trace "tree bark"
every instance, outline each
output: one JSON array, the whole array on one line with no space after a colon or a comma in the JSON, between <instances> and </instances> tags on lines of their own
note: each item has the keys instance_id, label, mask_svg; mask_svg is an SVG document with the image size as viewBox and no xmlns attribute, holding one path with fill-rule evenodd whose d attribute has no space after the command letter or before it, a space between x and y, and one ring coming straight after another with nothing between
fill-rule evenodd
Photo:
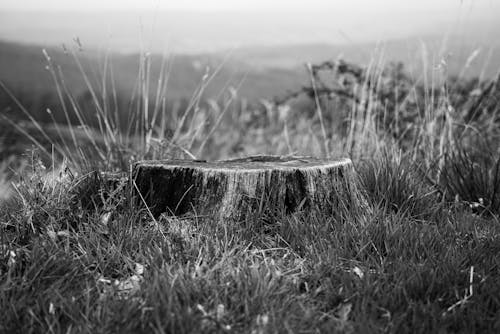
<instances>
[{"instance_id":1,"label":"tree bark","mask_svg":"<svg viewBox=\"0 0 500 334\"><path fill-rule=\"evenodd\" d=\"M214 216L220 219L230 219L241 220L251 214L288 214L299 211L318 209L325 213L348 209L355 210L366 207L366 202L358 189L356 175L350 159L328 160L304 157L255 156L249 158L210 162L195 160L178 160L142 161L135 164L133 170L134 181L141 198L155 216L165 213L175 215L194 214L198 216Z\"/></svg>"}]
</instances>

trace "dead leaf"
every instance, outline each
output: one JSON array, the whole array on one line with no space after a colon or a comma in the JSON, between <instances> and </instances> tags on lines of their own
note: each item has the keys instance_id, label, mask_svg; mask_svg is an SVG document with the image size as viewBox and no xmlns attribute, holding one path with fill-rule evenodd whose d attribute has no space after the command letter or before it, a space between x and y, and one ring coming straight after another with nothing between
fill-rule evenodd
<instances>
[{"instance_id":1,"label":"dead leaf","mask_svg":"<svg viewBox=\"0 0 500 334\"><path fill-rule=\"evenodd\" d=\"M353 272L361 279L364 277L364 273L363 272L360 268L356 266L356 267L353 268L352 271Z\"/></svg>"},{"instance_id":2,"label":"dead leaf","mask_svg":"<svg viewBox=\"0 0 500 334\"><path fill-rule=\"evenodd\" d=\"M118 292L119 296L126 298L140 290L140 284L143 278L137 275L134 275L122 281L119 280L115 280L114 285L115 285Z\"/></svg>"},{"instance_id":3,"label":"dead leaf","mask_svg":"<svg viewBox=\"0 0 500 334\"><path fill-rule=\"evenodd\" d=\"M135 263L135 270L134 270L136 275L138 275L142 276L144 273L145 268L144 265L143 265L139 263Z\"/></svg>"},{"instance_id":4,"label":"dead leaf","mask_svg":"<svg viewBox=\"0 0 500 334\"><path fill-rule=\"evenodd\" d=\"M352 309L352 304L350 303L344 303L340 305L337 310L336 313L337 318L342 322L347 322L349 317L349 315Z\"/></svg>"},{"instance_id":5,"label":"dead leaf","mask_svg":"<svg viewBox=\"0 0 500 334\"><path fill-rule=\"evenodd\" d=\"M100 221L101 225L107 226L111 217L111 212L107 212L102 215L101 214Z\"/></svg>"},{"instance_id":6,"label":"dead leaf","mask_svg":"<svg viewBox=\"0 0 500 334\"><path fill-rule=\"evenodd\" d=\"M16 261L17 256L16 252L12 250L10 250L9 253L9 258L7 264L9 268L11 268L16 264L17 260Z\"/></svg>"}]
</instances>

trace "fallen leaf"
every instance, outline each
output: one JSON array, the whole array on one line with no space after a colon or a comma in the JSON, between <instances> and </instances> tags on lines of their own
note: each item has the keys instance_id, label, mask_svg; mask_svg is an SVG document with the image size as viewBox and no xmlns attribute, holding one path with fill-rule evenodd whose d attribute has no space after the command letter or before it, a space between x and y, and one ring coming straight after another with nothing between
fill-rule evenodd
<instances>
[{"instance_id":1,"label":"fallen leaf","mask_svg":"<svg viewBox=\"0 0 500 334\"><path fill-rule=\"evenodd\" d=\"M217 307L216 312L216 319L220 321L224 316L226 312L225 313L225 308L223 304L219 304Z\"/></svg>"},{"instance_id":2,"label":"fallen leaf","mask_svg":"<svg viewBox=\"0 0 500 334\"><path fill-rule=\"evenodd\" d=\"M107 226L111 217L111 212L107 212L102 215L101 216L100 221L101 225Z\"/></svg>"},{"instance_id":3,"label":"fallen leaf","mask_svg":"<svg viewBox=\"0 0 500 334\"><path fill-rule=\"evenodd\" d=\"M55 307L53 303L51 302L50 301L49 308L49 314L54 315L55 313Z\"/></svg>"},{"instance_id":4,"label":"fallen leaf","mask_svg":"<svg viewBox=\"0 0 500 334\"><path fill-rule=\"evenodd\" d=\"M144 273L145 268L144 265L143 265L139 263L135 263L135 274L138 275L143 275Z\"/></svg>"},{"instance_id":5,"label":"fallen leaf","mask_svg":"<svg viewBox=\"0 0 500 334\"><path fill-rule=\"evenodd\" d=\"M11 250L9 252L9 258L7 264L9 268L13 267L16 263L17 261L16 259L17 255L15 251Z\"/></svg>"},{"instance_id":6,"label":"fallen leaf","mask_svg":"<svg viewBox=\"0 0 500 334\"><path fill-rule=\"evenodd\" d=\"M353 268L352 271L353 272L361 279L364 277L364 273L363 272L360 268L356 266L356 267Z\"/></svg>"},{"instance_id":7,"label":"fallen leaf","mask_svg":"<svg viewBox=\"0 0 500 334\"><path fill-rule=\"evenodd\" d=\"M117 280L115 280L114 285L115 285L119 295L126 298L127 297L135 293L140 290L140 282L142 281L142 277L141 277L137 275L133 275L127 279L121 281Z\"/></svg>"},{"instance_id":8,"label":"fallen leaf","mask_svg":"<svg viewBox=\"0 0 500 334\"><path fill-rule=\"evenodd\" d=\"M352 304L350 303L345 303L341 305L340 305L337 310L336 313L337 318L342 322L347 322L349 317L349 315L352 309Z\"/></svg>"}]
</instances>

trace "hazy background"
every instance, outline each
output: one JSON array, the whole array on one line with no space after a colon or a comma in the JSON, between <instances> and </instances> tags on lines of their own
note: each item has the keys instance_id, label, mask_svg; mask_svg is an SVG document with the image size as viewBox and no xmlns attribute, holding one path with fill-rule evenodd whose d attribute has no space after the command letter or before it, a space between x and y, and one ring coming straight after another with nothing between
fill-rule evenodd
<instances>
[{"instance_id":1,"label":"hazy background","mask_svg":"<svg viewBox=\"0 0 500 334\"><path fill-rule=\"evenodd\" d=\"M127 129L152 110L161 110L162 129L175 130L182 112L192 109L189 102L207 73L213 76L198 99L204 111L199 127L217 123L216 116L231 105L220 134L211 137L221 145L207 144L216 158L234 156L244 153L281 152L275 146L281 143L282 125L268 126L275 114L269 101L282 100L311 83L304 64L309 61L315 64L340 58L363 67L372 62L381 67L392 62L404 62L402 79L410 77L415 86L442 87L436 80L455 76L459 85L466 86L458 95L462 104L477 93L478 83L468 79L477 77L487 80L496 76L500 67L500 0L184 0L180 1L122 0L0 0L0 191L3 161L15 160L34 144L26 135L34 136L50 150L56 137L63 139L82 125L99 126L96 106L105 106L112 116L116 128ZM308 115L315 123L316 105L313 99L303 94L288 106L297 115ZM325 106L334 130L342 127L350 108L335 99L339 104ZM291 135L305 148L304 139L317 132L299 117L295 117L296 134ZM33 120L42 124L41 128L51 132L49 140L36 129ZM382 100L398 99L396 90ZM87 118L82 122L76 118L74 109ZM66 129L62 134L54 121ZM164 75L169 84L159 80Z\"/></svg>"},{"instance_id":2,"label":"hazy background","mask_svg":"<svg viewBox=\"0 0 500 334\"><path fill-rule=\"evenodd\" d=\"M495 0L397 0L287 1L283 0L253 1L246 0L234 1L214 0L169 1L113 0L100 1L28 0L19 1L1 0L0 5L0 38L11 41L44 45L59 45L70 42L76 35L89 48L109 48L122 52L136 52L142 46L152 51L184 53L210 52L243 47L275 46L320 43L341 45L357 43L378 42L411 37L438 36L456 36L473 37L476 44L493 42L498 43L498 22L500 6Z\"/></svg>"},{"instance_id":3,"label":"hazy background","mask_svg":"<svg viewBox=\"0 0 500 334\"><path fill-rule=\"evenodd\" d=\"M500 65L500 3L494 0L343 0L336 1L265 0L192 0L188 1L100 0L75 1L61 0L0 0L0 80L41 120L47 120L46 107L56 108L57 100L42 49L46 49L53 62L61 67L66 83L75 96L84 98L87 90L74 60L66 51L75 49L89 73L100 73L105 55L113 64L115 85L122 96L130 96L137 81L140 52L151 52L153 76L160 71L161 59L169 58L169 82L166 94L170 101L190 97L208 68L212 70L222 63L222 68L205 92L208 97L218 96L229 86L238 87L239 96L251 100L276 97L301 86L307 79L303 64L309 61L315 63L340 57L363 66L375 58L384 62L403 61L414 76L420 76L426 63L428 71L445 62L448 75L494 77ZM0 111L11 110L13 101L0 91Z\"/></svg>"}]
</instances>

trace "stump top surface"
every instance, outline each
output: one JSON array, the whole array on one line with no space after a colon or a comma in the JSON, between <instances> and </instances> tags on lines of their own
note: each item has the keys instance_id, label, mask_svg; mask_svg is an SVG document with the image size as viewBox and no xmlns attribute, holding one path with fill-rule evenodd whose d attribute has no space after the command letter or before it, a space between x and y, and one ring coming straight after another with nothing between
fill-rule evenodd
<instances>
[{"instance_id":1,"label":"stump top surface","mask_svg":"<svg viewBox=\"0 0 500 334\"><path fill-rule=\"evenodd\" d=\"M189 168L213 170L263 170L286 169L296 169L319 168L325 167L332 168L348 165L352 163L350 159L345 158L339 159L322 159L307 157L303 157L263 156L251 156L251 157L236 159L209 162L202 160L184 160L180 159L160 160L150 160L140 161L136 163L136 167L155 168Z\"/></svg>"}]
</instances>

